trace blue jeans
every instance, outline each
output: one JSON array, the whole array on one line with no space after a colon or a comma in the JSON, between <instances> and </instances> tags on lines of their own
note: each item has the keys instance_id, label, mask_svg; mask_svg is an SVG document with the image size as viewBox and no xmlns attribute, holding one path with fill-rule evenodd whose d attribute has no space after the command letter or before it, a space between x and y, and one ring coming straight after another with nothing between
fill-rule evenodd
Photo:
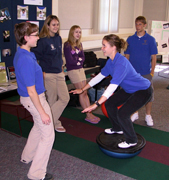
<instances>
[{"instance_id":1,"label":"blue jeans","mask_svg":"<svg viewBox=\"0 0 169 180\"><path fill-rule=\"evenodd\" d=\"M150 86L149 88L145 90L141 90L137 91L134 93L127 93L122 89L121 89L118 91L106 101L105 105L108 115L110 122L111 122L113 131L123 131L125 137L125 141L128 143L136 143L137 141L137 137L133 127L133 124L130 118L131 115L147 103L151 99L152 93L152 87ZM122 105L123 103L123 106L119 109L118 110L118 106Z\"/></svg>"}]
</instances>

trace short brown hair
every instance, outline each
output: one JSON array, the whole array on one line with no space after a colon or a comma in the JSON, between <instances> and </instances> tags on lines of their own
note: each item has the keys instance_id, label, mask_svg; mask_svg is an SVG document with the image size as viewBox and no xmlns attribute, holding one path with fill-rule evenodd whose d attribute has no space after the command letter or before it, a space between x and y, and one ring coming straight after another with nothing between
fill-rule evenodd
<instances>
[{"instance_id":1,"label":"short brown hair","mask_svg":"<svg viewBox=\"0 0 169 180\"><path fill-rule=\"evenodd\" d=\"M135 19L135 24L137 21L141 21L143 24L147 24L147 21L145 17L143 16L139 16Z\"/></svg>"},{"instance_id":2,"label":"short brown hair","mask_svg":"<svg viewBox=\"0 0 169 180\"><path fill-rule=\"evenodd\" d=\"M35 32L37 32L39 29L39 27L35 24L28 22L21 22L23 23L15 24L14 29L14 33L16 41L20 46L25 45L27 42L24 37L26 35L28 36Z\"/></svg>"}]
</instances>

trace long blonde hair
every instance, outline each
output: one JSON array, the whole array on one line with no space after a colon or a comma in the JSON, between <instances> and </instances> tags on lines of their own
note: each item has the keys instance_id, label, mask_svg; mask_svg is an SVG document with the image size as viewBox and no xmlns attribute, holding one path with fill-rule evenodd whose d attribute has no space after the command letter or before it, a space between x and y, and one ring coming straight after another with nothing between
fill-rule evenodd
<instances>
[{"instance_id":1,"label":"long blonde hair","mask_svg":"<svg viewBox=\"0 0 169 180\"><path fill-rule=\"evenodd\" d=\"M46 19L42 28L39 35L40 38L49 37L50 37L49 31L48 27L53 19L57 20L59 23L60 26L60 22L58 17L54 15L49 15ZM59 33L59 29L57 33L58 35Z\"/></svg>"},{"instance_id":2,"label":"long blonde hair","mask_svg":"<svg viewBox=\"0 0 169 180\"><path fill-rule=\"evenodd\" d=\"M74 33L75 29L80 28L81 30L80 26L76 25L74 25L70 28L68 38L69 39L65 42L67 42L71 45L72 49L76 50L75 49L75 47L76 45L78 49L79 48L81 50L82 50L81 37L80 35L80 37L77 41L74 37Z\"/></svg>"}]
</instances>

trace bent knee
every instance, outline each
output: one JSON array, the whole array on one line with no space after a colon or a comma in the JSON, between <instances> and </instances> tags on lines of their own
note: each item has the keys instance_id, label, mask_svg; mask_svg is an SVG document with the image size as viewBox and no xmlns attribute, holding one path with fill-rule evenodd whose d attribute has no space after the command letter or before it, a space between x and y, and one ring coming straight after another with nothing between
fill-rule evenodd
<instances>
[{"instance_id":1,"label":"bent knee","mask_svg":"<svg viewBox=\"0 0 169 180\"><path fill-rule=\"evenodd\" d=\"M88 97L87 91L82 92L84 93L79 94L79 97L85 98Z\"/></svg>"},{"instance_id":2,"label":"bent knee","mask_svg":"<svg viewBox=\"0 0 169 180\"><path fill-rule=\"evenodd\" d=\"M66 95L66 98L64 100L65 103L68 103L70 99L69 93L67 97Z\"/></svg>"},{"instance_id":3,"label":"bent knee","mask_svg":"<svg viewBox=\"0 0 169 180\"><path fill-rule=\"evenodd\" d=\"M70 99L70 96L69 95L65 96L65 97L60 99L60 101L63 105L67 105Z\"/></svg>"},{"instance_id":4,"label":"bent knee","mask_svg":"<svg viewBox=\"0 0 169 180\"><path fill-rule=\"evenodd\" d=\"M53 144L55 137L54 127L51 131L50 129L50 132L46 132L44 136L42 136L42 141L47 144Z\"/></svg>"}]
</instances>

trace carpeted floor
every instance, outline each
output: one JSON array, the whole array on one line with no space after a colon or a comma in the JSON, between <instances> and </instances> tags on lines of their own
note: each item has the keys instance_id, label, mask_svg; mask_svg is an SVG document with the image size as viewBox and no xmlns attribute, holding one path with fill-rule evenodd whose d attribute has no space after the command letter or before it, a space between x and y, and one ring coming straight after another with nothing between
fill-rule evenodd
<instances>
[{"instance_id":1,"label":"carpeted floor","mask_svg":"<svg viewBox=\"0 0 169 180\"><path fill-rule=\"evenodd\" d=\"M134 123L134 127L137 133L141 134L146 139L147 143L144 149L138 156L128 159L118 159L110 157L101 152L95 141L96 136L106 128L110 126L109 120L105 117L99 109L94 112L100 114L101 120L96 126L84 121L85 114L82 114L80 109L69 107L66 108L61 118L62 123L66 127L67 131L66 133L56 133L55 141L49 162L48 171L54 175L55 179L62 180L107 180L111 179L118 180L125 180L136 179L147 180L151 179L156 180L162 179L166 180L169 176L168 170L169 166L169 158L168 154L169 150L168 131L169 133L168 119L169 115L168 113L169 105L168 100L169 90L166 89L169 83L168 78L168 74L161 72L162 77L158 76L158 72L156 72L154 79L155 99L152 110L152 115L155 123L153 128L147 127L144 120L145 109L143 107L139 112L140 118ZM27 165L20 163L20 156L26 141L26 138L33 123L24 120L22 123L23 137L19 138L8 133L0 131L0 180L22 180L27 179L26 175L30 165ZM7 113L5 109L3 109L2 118L3 119L2 126L7 129L19 135L19 129L17 125L17 120L13 113ZM161 70L162 66L157 66L156 71Z\"/></svg>"},{"instance_id":2,"label":"carpeted floor","mask_svg":"<svg viewBox=\"0 0 169 180\"><path fill-rule=\"evenodd\" d=\"M69 155L54 149L53 149L51 153L51 154L48 166L48 172L52 173L54 175L55 179L56 180L87 180L85 179L92 180L105 180L118 179L119 175L121 180L132 180L132 179L109 170L93 164L80 159ZM10 134L0 130L0 180L27 180L27 176L26 175L29 169L30 165L30 164L26 165L20 162L20 156L26 142L26 138L23 137L19 138Z\"/></svg>"}]
</instances>

